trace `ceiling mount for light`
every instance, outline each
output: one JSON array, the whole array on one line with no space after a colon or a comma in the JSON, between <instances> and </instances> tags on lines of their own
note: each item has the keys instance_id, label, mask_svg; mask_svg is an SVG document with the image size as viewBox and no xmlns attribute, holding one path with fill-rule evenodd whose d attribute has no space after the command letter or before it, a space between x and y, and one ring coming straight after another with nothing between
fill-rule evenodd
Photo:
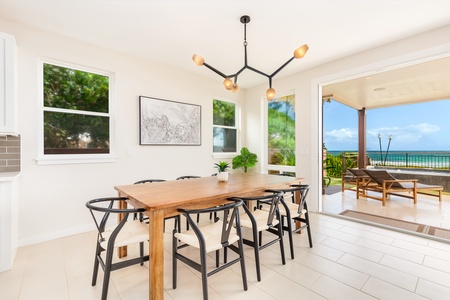
<instances>
[{"instance_id":1,"label":"ceiling mount for light","mask_svg":"<svg viewBox=\"0 0 450 300\"><path fill-rule=\"evenodd\" d=\"M240 70L233 74L227 75L216 69L210 65L205 62L204 58L196 54L194 54L192 58L195 64L199 66L205 66L225 79L223 83L226 89L235 92L238 90L237 80L240 73L246 69L253 71L261 75L266 76L269 80L269 88L266 92L266 98L270 100L274 99L275 95L275 89L272 88L272 78L288 64L295 58L301 58L305 55L309 48L308 45L305 44L295 50L292 57L271 74L270 75L248 65L247 56L246 24L250 23L250 16L245 15L240 18L240 22L244 24L244 66ZM234 77L234 82L230 79Z\"/></svg>"}]
</instances>

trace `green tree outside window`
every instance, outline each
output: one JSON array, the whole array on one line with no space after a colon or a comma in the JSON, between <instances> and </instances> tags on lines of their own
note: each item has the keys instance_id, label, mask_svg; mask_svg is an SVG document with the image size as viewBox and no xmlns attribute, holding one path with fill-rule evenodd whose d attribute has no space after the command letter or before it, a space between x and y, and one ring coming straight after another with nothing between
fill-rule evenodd
<instances>
[{"instance_id":1,"label":"green tree outside window","mask_svg":"<svg viewBox=\"0 0 450 300\"><path fill-rule=\"evenodd\" d=\"M46 63L43 66L44 117L44 154L85 154L110 153L109 79L107 76Z\"/></svg>"},{"instance_id":2,"label":"green tree outside window","mask_svg":"<svg viewBox=\"0 0 450 300\"><path fill-rule=\"evenodd\" d=\"M295 95L290 95L276 98L268 103L268 160L269 164L274 165L295 166Z\"/></svg>"},{"instance_id":3,"label":"green tree outside window","mask_svg":"<svg viewBox=\"0 0 450 300\"><path fill-rule=\"evenodd\" d=\"M236 104L230 102L213 99L213 153L232 153L237 152L237 138L236 115Z\"/></svg>"}]
</instances>

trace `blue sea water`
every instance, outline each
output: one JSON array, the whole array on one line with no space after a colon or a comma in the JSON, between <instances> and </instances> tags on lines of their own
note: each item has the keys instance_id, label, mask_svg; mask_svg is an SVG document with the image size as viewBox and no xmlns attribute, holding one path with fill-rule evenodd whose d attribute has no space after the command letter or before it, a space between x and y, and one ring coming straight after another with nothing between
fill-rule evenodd
<instances>
[{"instance_id":1,"label":"blue sea water","mask_svg":"<svg viewBox=\"0 0 450 300\"><path fill-rule=\"evenodd\" d=\"M450 151L390 151L386 153L386 151L367 151L367 155L370 158L371 164L376 165L382 164L387 166L392 165L396 166L401 165L430 168L450 168ZM338 156L342 153L353 153L357 154L356 150L352 151L328 151L326 152L334 156Z\"/></svg>"}]
</instances>

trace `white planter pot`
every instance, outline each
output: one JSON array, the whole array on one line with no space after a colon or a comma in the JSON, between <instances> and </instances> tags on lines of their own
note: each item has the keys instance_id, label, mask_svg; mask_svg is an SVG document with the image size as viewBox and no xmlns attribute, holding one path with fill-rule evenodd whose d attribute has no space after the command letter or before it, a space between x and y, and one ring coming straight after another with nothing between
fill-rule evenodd
<instances>
[{"instance_id":1,"label":"white planter pot","mask_svg":"<svg viewBox=\"0 0 450 300\"><path fill-rule=\"evenodd\" d=\"M227 182L228 180L229 172L221 172L217 174L217 178L219 182Z\"/></svg>"}]
</instances>

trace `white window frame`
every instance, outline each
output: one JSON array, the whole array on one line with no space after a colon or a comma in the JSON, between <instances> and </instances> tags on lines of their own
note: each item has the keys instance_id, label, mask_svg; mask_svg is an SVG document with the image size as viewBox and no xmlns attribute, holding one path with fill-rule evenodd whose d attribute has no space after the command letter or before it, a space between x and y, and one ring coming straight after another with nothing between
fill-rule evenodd
<instances>
[{"instance_id":1,"label":"white window frame","mask_svg":"<svg viewBox=\"0 0 450 300\"><path fill-rule=\"evenodd\" d=\"M213 118L213 106L211 110L212 124L212 129L215 127L227 128L236 129L236 152L215 152L212 149L212 158L232 158L239 154L241 142L240 139L241 133L240 135L241 127L240 129L241 113L241 109L238 101L231 100L218 97L213 97L211 104L213 105L214 100L232 103L235 105L235 127L215 125ZM212 135L212 142L211 146L214 147L214 138Z\"/></svg>"},{"instance_id":2,"label":"white window frame","mask_svg":"<svg viewBox=\"0 0 450 300\"><path fill-rule=\"evenodd\" d=\"M262 102L262 118L264 121L264 128L263 135L264 137L263 148L261 152L263 154L263 158L261 159L262 171L263 173L267 173L270 171L277 171L281 173L287 172L291 172L296 173L296 166L292 166L272 165L268 163L268 102L270 101L263 97ZM278 94L276 97L277 98L290 95L296 95L294 90L289 90ZM297 119L295 127L297 128ZM295 112L297 116L297 112L295 111ZM296 136L297 138L297 131ZM296 146L297 148L297 141ZM297 164L297 158L296 161Z\"/></svg>"},{"instance_id":3,"label":"white window frame","mask_svg":"<svg viewBox=\"0 0 450 300\"><path fill-rule=\"evenodd\" d=\"M45 58L40 58L38 68L38 91L39 111L40 111L38 119L38 153L36 161L38 165L61 164L100 163L106 163L115 162L117 158L116 157L114 115L114 108L113 93L115 80L114 73L89 67L79 65ZM44 108L43 69L44 64L50 64L63 67L106 76L109 78L109 86L108 105L109 111L106 113L98 113L83 111L78 111L74 113L107 117L109 118L109 140L110 146L109 153L105 154L44 154L44 111L49 111L65 113L69 112L74 114L73 110L58 108Z\"/></svg>"}]
</instances>

